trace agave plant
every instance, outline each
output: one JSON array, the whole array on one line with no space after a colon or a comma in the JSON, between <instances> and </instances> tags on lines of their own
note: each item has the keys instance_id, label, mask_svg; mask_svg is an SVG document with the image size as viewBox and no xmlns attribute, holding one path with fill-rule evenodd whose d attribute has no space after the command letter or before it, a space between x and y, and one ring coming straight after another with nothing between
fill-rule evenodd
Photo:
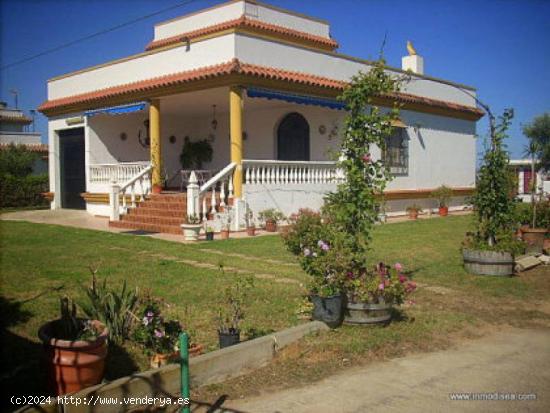
<instances>
[{"instance_id":1,"label":"agave plant","mask_svg":"<svg viewBox=\"0 0 550 413\"><path fill-rule=\"evenodd\" d=\"M133 321L136 317L134 314L138 301L138 289L129 289L125 279L123 283L122 287L119 291L109 288L107 284L107 278L104 278L102 282L98 284L96 275L97 269L90 268L92 275L92 283L90 287L84 288L88 301L81 304L81 308L89 318L98 320L105 324L109 330L110 339L116 342L124 341L128 337Z\"/></svg>"}]
</instances>

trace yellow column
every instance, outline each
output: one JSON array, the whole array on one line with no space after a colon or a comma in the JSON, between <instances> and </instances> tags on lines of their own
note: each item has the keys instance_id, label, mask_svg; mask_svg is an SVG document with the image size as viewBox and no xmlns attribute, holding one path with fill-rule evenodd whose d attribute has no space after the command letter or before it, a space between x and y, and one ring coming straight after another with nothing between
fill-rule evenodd
<instances>
[{"instance_id":1,"label":"yellow column","mask_svg":"<svg viewBox=\"0 0 550 413\"><path fill-rule=\"evenodd\" d=\"M229 98L230 118L230 136L231 148L230 152L231 156L231 161L237 164L233 177L234 197L238 199L242 197L242 168L243 146L242 136L243 132L243 92L241 87L238 86L234 86L230 88Z\"/></svg>"},{"instance_id":2,"label":"yellow column","mask_svg":"<svg viewBox=\"0 0 550 413\"><path fill-rule=\"evenodd\" d=\"M157 98L150 101L149 112L149 124L150 132L149 130L150 142L150 155L152 166L152 187L154 193L160 193L162 189L162 180L161 176L162 166L161 140L160 123L160 102Z\"/></svg>"}]
</instances>

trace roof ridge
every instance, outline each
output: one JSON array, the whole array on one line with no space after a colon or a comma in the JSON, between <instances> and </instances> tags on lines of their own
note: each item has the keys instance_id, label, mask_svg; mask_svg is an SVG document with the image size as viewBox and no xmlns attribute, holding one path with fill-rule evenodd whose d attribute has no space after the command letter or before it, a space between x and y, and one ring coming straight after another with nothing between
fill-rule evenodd
<instances>
[{"instance_id":1,"label":"roof ridge","mask_svg":"<svg viewBox=\"0 0 550 413\"><path fill-rule=\"evenodd\" d=\"M302 31L293 29L280 25L269 23L259 20L249 18L244 14L237 18L228 20L208 26L174 35L166 38L151 41L146 47L145 51L153 50L162 47L168 46L182 41L225 30L232 28L245 28L250 27L257 28L261 30L284 34L293 37L310 41L316 43L324 44L335 49L338 47L338 42L330 37L328 38Z\"/></svg>"}]
</instances>

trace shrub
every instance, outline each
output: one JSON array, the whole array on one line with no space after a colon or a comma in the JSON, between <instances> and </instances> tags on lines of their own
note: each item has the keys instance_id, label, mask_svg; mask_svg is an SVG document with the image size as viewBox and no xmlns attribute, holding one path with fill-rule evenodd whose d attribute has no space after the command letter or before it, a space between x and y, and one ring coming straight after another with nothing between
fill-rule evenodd
<instances>
[{"instance_id":1,"label":"shrub","mask_svg":"<svg viewBox=\"0 0 550 413\"><path fill-rule=\"evenodd\" d=\"M12 144L5 149L0 150L0 207L44 206L48 204L41 194L42 193L48 191L48 175L31 175L34 162L40 156L36 153L30 151L22 145L16 145Z\"/></svg>"},{"instance_id":2,"label":"shrub","mask_svg":"<svg viewBox=\"0 0 550 413\"><path fill-rule=\"evenodd\" d=\"M142 304L142 309L140 312L140 322L133 333L134 340L145 348L146 353L150 355L155 354L171 354L179 350L179 337L183 329L179 321L175 320L171 320L165 321L161 309L161 301L150 297L147 297Z\"/></svg>"},{"instance_id":3,"label":"shrub","mask_svg":"<svg viewBox=\"0 0 550 413\"><path fill-rule=\"evenodd\" d=\"M30 175L22 177L16 176L9 174L0 174L0 207L4 208L9 207L42 206L47 206L47 201L41 194L48 191L48 175Z\"/></svg>"},{"instance_id":4,"label":"shrub","mask_svg":"<svg viewBox=\"0 0 550 413\"><path fill-rule=\"evenodd\" d=\"M228 334L239 332L241 323L245 316L244 308L250 292L254 284L254 279L251 277L247 277L237 274L235 281L230 283L225 289L222 295L222 299L218 307L217 316L218 332Z\"/></svg>"},{"instance_id":5,"label":"shrub","mask_svg":"<svg viewBox=\"0 0 550 413\"><path fill-rule=\"evenodd\" d=\"M532 207L530 203L519 202L515 205L514 214L514 221L516 224L521 226L525 225L532 226L532 216L533 218ZM550 228L550 201L541 201L537 203L537 212L535 222L535 228Z\"/></svg>"},{"instance_id":6,"label":"shrub","mask_svg":"<svg viewBox=\"0 0 550 413\"><path fill-rule=\"evenodd\" d=\"M84 290L89 301L81 303L81 307L86 315L91 319L99 320L106 325L109 330L110 339L119 343L125 340L128 336L133 323L134 315L138 300L138 291L127 288L126 280L124 280L122 287L119 292L107 286L107 279L105 278L102 283L98 283L96 277L96 270L92 270L92 285Z\"/></svg>"}]
</instances>

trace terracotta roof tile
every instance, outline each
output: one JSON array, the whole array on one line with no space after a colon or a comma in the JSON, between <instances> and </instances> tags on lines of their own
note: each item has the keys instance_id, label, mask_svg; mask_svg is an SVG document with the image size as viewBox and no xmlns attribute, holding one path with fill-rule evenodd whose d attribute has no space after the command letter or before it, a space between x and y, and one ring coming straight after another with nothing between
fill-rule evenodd
<instances>
[{"instance_id":1,"label":"terracotta roof tile","mask_svg":"<svg viewBox=\"0 0 550 413\"><path fill-rule=\"evenodd\" d=\"M246 28L255 29L261 32L272 33L295 39L301 40L325 46L333 50L337 48L338 44L335 40L320 36L313 35L308 33L291 29L285 27L247 18L243 15L240 18L231 20L203 28L162 39L150 42L146 47L146 51L182 42L206 35L230 29L239 28Z\"/></svg>"},{"instance_id":2,"label":"terracotta roof tile","mask_svg":"<svg viewBox=\"0 0 550 413\"><path fill-rule=\"evenodd\" d=\"M135 93L151 91L165 87L218 77L233 74L239 74L257 78L269 79L303 85L323 88L338 91L343 89L347 84L346 82L305 73L249 64L241 62L236 58L229 62L164 76L107 88L91 92L48 101L44 102L38 109L42 112L47 112L56 109L62 109L71 105L86 103L94 104L104 99ZM398 93L387 97L405 103L417 104L467 113L480 118L485 113L479 108L403 93Z\"/></svg>"},{"instance_id":3,"label":"terracotta roof tile","mask_svg":"<svg viewBox=\"0 0 550 413\"><path fill-rule=\"evenodd\" d=\"M23 123L25 124L32 123L32 119L24 115L22 116L16 116L4 115L0 114L0 121L6 122L19 123Z\"/></svg>"},{"instance_id":4,"label":"terracotta roof tile","mask_svg":"<svg viewBox=\"0 0 550 413\"><path fill-rule=\"evenodd\" d=\"M26 147L29 151L34 152L44 153L48 153L48 144L26 143L15 143L16 146L22 145ZM0 150L3 150L8 148L8 147L13 144L7 143L0 143Z\"/></svg>"}]
</instances>

